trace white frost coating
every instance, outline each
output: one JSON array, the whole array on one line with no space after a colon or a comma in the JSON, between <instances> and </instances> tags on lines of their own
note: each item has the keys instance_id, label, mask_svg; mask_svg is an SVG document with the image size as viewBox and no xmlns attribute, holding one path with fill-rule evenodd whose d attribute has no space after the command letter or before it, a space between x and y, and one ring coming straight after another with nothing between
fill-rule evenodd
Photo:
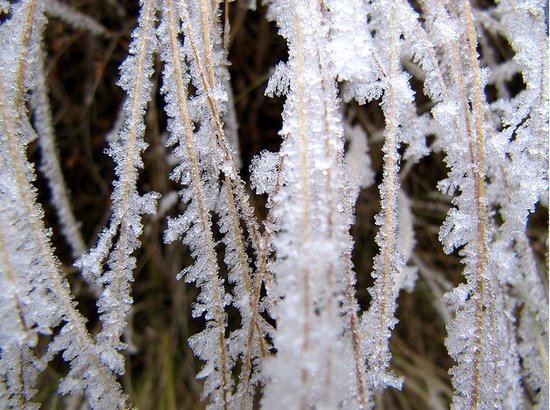
<instances>
[{"instance_id":1,"label":"white frost coating","mask_svg":"<svg viewBox=\"0 0 550 410\"><path fill-rule=\"evenodd\" d=\"M411 202L402 188L398 195L399 221L397 241L397 246L403 254L403 259L406 265L410 261L416 242L414 232L414 219L411 208ZM410 292L413 290L417 277L417 267L405 266L396 282L397 289L404 289Z\"/></svg>"},{"instance_id":2,"label":"white frost coating","mask_svg":"<svg viewBox=\"0 0 550 410\"><path fill-rule=\"evenodd\" d=\"M283 62L278 62L273 72L270 77L266 88L265 95L271 97L276 96L287 95L290 85L289 70L287 64Z\"/></svg>"},{"instance_id":3,"label":"white frost coating","mask_svg":"<svg viewBox=\"0 0 550 410\"><path fill-rule=\"evenodd\" d=\"M264 337L272 332L271 326L258 313L259 290L258 274L253 272L246 251L247 243L243 242L244 238L237 212L236 205L229 192L230 187L225 182L221 187L216 211L220 218L218 223L220 232L223 236L222 241L225 246L225 255L224 260L229 272L229 282L234 284L232 303L239 311L241 316L241 327L231 333L229 339L228 352L232 362L237 360L241 355L242 367L239 377L239 384L233 406L237 407L237 402L240 402L240 408L252 408L255 386L261 378L262 358L267 348Z\"/></svg>"},{"instance_id":4,"label":"white frost coating","mask_svg":"<svg viewBox=\"0 0 550 410\"><path fill-rule=\"evenodd\" d=\"M373 56L373 46L371 36L367 24L367 16L366 2L351 0L331 0L326 2L330 13L331 35L328 44L328 51L340 81L364 81L368 79L375 78L376 74L375 62Z\"/></svg>"},{"instance_id":5,"label":"white frost coating","mask_svg":"<svg viewBox=\"0 0 550 410\"><path fill-rule=\"evenodd\" d=\"M67 243L71 249L73 258L78 258L85 252L86 247L80 231L80 226L73 213L68 190L65 183L55 142L55 135L45 75L44 59L45 51L41 48L38 52L40 57L35 61L37 74L34 88L31 92L30 104L34 115L34 125L38 135L38 139L41 151L41 172L46 176L50 190L52 202L56 210L61 229Z\"/></svg>"},{"instance_id":6,"label":"white frost coating","mask_svg":"<svg viewBox=\"0 0 550 410\"><path fill-rule=\"evenodd\" d=\"M367 384L372 391L381 391L390 386L400 388L402 381L388 370L391 357L389 349L389 340L392 330L397 322L394 316L397 296L401 287L407 285L407 278L411 272L407 270L404 252L399 239L400 215L399 199L400 191L398 174L400 157L398 150L403 142L408 143L411 158L418 158L426 153L422 128L408 126L408 121L416 121L416 116L412 116L410 109L414 96L409 83L409 76L402 70L399 60L403 44L403 38L407 36L414 24L416 15L399 2L379 1L372 4L371 16L376 33L374 43L377 47L378 61L384 74L383 83L384 93L381 103L385 118L384 145L382 149L384 153L383 180L380 186L381 212L375 217L375 224L381 227L376 236L376 241L380 250L374 261L373 268L374 286L368 290L373 299L369 310L362 316L363 348L367 362Z\"/></svg>"},{"instance_id":7,"label":"white frost coating","mask_svg":"<svg viewBox=\"0 0 550 410\"><path fill-rule=\"evenodd\" d=\"M178 278L184 275L187 282L195 282L201 291L193 309L193 316L198 317L204 314L206 319L206 328L189 340L190 345L197 357L204 361L205 365L197 377L206 378L203 393L204 398L209 397L211 405L219 407L226 406L230 400L231 387L230 366L226 340L224 336L226 324L225 306L229 301L220 278L212 230L211 214L217 202L218 188L217 175L213 174L210 136L202 129L208 127L209 119L198 130L194 129L192 110L196 108L189 105L187 87L189 80L188 69L185 59L186 48L181 45L178 39L181 29L181 21L174 1L167 0L163 1L163 19L158 28L158 36L161 41L161 57L164 63L162 91L167 102L166 111L169 117L169 130L171 134L168 145L174 145L173 154L179 161L170 177L185 187L181 192L182 200L186 207L184 213L175 218L168 219L168 227L165 233L165 243L180 240L190 248L195 263L185 268ZM199 109L195 111L205 118Z\"/></svg>"},{"instance_id":8,"label":"white frost coating","mask_svg":"<svg viewBox=\"0 0 550 410\"><path fill-rule=\"evenodd\" d=\"M328 13L331 32L328 44L329 55L339 81L345 81L344 100L355 99L362 104L366 102L380 97L382 90L379 78L381 74L378 62L370 28L367 24L370 5L366 2L358 0L332 0L325 2L330 13Z\"/></svg>"},{"instance_id":9,"label":"white frost coating","mask_svg":"<svg viewBox=\"0 0 550 410\"><path fill-rule=\"evenodd\" d=\"M535 393L535 408L547 408L549 404L548 380L548 309L540 309L539 304L548 306L548 294L540 290L542 285L538 268L534 262L530 245L525 233L528 217L534 210L539 199L548 199L548 43L546 22L547 3L540 1L511 2L504 0L497 6L496 15L500 17L502 34L507 36L515 52L514 61L521 69L526 88L511 99L502 96L494 107L503 113L504 128L492 142L493 149L499 153L491 170L494 174L492 186L488 193L489 199L500 207L500 213L504 221L499 228L499 235L495 245L498 261L504 260L503 255L510 255L499 279L503 286L511 286L516 289L510 312L520 306L521 313L517 327L519 338L518 353L521 359L523 374L530 389Z\"/></svg>"},{"instance_id":10,"label":"white frost coating","mask_svg":"<svg viewBox=\"0 0 550 410\"><path fill-rule=\"evenodd\" d=\"M38 332L49 332L49 329L57 324L48 314L36 312L35 309L43 308L54 302L40 281L30 275L21 275L21 272L32 272L29 261L17 256L17 247L24 245L13 238L21 238L24 242L27 237L20 237L21 231L14 230L23 228L18 224L12 224L6 223L5 217L16 217L10 211L10 207L17 205L4 195L0 195L0 280L3 290L0 297L0 316L3 320L0 330L0 344L2 348L2 354L0 358L0 376L2 380L0 384L0 408L18 408L35 407L30 403L35 393L34 387L36 378L46 363L39 361L34 355L31 349L35 347L38 340ZM0 183L0 191L6 188ZM32 296L32 304L28 297Z\"/></svg>"},{"instance_id":11,"label":"white frost coating","mask_svg":"<svg viewBox=\"0 0 550 410\"><path fill-rule=\"evenodd\" d=\"M440 183L439 187L444 192L454 194L453 203L455 207L450 210L440 232L446 253L459 248L465 267L463 274L467 282L449 293L446 298L455 315L448 326L447 348L457 364L451 371L455 394L452 407L521 407L524 400L520 383L518 346L515 339L516 325L513 320L514 302L506 292L516 264L502 239L511 237L509 232L502 235L497 232L505 230L513 222L506 214L506 204L499 204L505 223L498 228L490 212L496 192L500 190L499 198L506 198L501 194L511 187L506 182L509 159L505 156L507 141L495 131L500 124L488 120L499 116L490 116L483 91L489 72L480 67L476 50L475 26L469 3L457 7L456 31L463 37L449 36L445 51L448 62L445 92L441 102L432 109L432 113L441 130L438 143L447 153L446 163L450 169L448 178ZM429 21L448 21L448 16L439 3L425 2L435 15ZM521 231L524 230L526 211L523 212ZM527 176L532 165L526 165L523 170ZM435 24L431 28L436 32L442 28ZM466 69L470 70L470 76L463 75ZM528 202L532 195L525 195Z\"/></svg>"},{"instance_id":12,"label":"white frost coating","mask_svg":"<svg viewBox=\"0 0 550 410\"><path fill-rule=\"evenodd\" d=\"M502 0L480 11L478 2L441 0L273 0L267 16L274 17L289 44L289 61L277 65L265 94L286 96L280 153L263 152L251 161L251 186L266 196L269 214L262 230L256 224L246 188L238 173L226 56L221 37L222 1L142 0L139 21L120 82L128 96L113 134L107 136L116 165L112 222L103 230L98 245L80 260L84 275L104 291L98 303L103 328L93 343L54 255L34 188L35 170L26 157L26 146L37 137L26 112L32 106L38 134L52 133L39 43L45 22L44 11L61 16L57 0L0 1L0 283L0 408L37 408L32 402L36 377L59 352L71 368L59 387L62 394L85 395L93 408L129 408L113 373L123 371L121 336L132 301L129 293L144 212L160 218L177 204L181 214L169 219L164 241L182 241L194 261L179 274L200 290L192 314L205 322L205 329L188 340L197 358L205 364L197 376L205 381L203 395L210 408L251 409L259 398L264 408L370 408L378 391L401 383L391 372L388 341L397 320L394 315L399 290L412 286L414 271L406 265L411 258L438 299L435 304L448 327L447 348L456 365L451 370L455 408L548 408L548 299L538 259L529 242L527 220L539 203L548 205L548 68L547 3L543 0ZM445 252L456 251L463 259L463 282L455 288L432 265L414 253L414 214L399 182L428 151L424 135L435 135L434 148L444 153L449 175L438 184L441 191L452 196L451 208L439 233ZM354 218L354 204L361 187L373 180L364 132L348 125L349 148L345 153L342 117L355 110L352 104L339 110L339 95L346 101L353 99L383 109L385 130L361 108L354 120L373 133L373 147L383 141L382 207L375 221L379 226L371 307L360 317L351 255L354 244L348 231ZM143 149L144 121L153 53L158 43L164 69L162 90L168 122L171 175L180 192L171 191L156 210L156 193L138 194L136 187ZM438 409L449 388L427 385L424 401ZM47 353L39 359L33 356L39 335L53 333ZM104 31L71 11L68 16L98 35ZM227 332L229 304L239 311ZM261 317L268 315L276 322L275 330ZM420 175L425 167L421 163L411 175ZM421 82L425 92L413 95ZM525 87L517 89L519 74Z\"/></svg>"},{"instance_id":13,"label":"white frost coating","mask_svg":"<svg viewBox=\"0 0 550 410\"><path fill-rule=\"evenodd\" d=\"M358 125L350 125L345 123L346 138L349 142L349 147L345 157L346 169L349 180L351 202L350 207L354 206L361 190L370 186L374 183L375 175L371 167L371 160L369 154L369 150L366 132Z\"/></svg>"},{"instance_id":14,"label":"white frost coating","mask_svg":"<svg viewBox=\"0 0 550 410\"><path fill-rule=\"evenodd\" d=\"M0 26L0 39L3 51L0 55L0 167L1 171L0 186L0 283L3 290L0 305L2 322L0 328L0 343L2 350L0 357L0 407L7 408L37 407L31 403L36 378L42 366L31 350L36 346L39 333L49 334L52 328L60 324L64 309L42 278L57 274L58 264L53 256L48 239L44 234L41 218L43 214L41 207L35 205L36 193L30 183L35 179L34 168L27 162L25 154L26 145L36 137L26 117L18 118L18 102L23 96L18 93L17 84L19 70L28 69L23 75L32 81L37 65L24 66L27 60L38 62L39 36L30 37L28 50L23 49L17 45L32 24L41 30L45 22L42 6L36 7L31 1L23 1L11 7L12 17ZM49 260L44 261L37 257L34 247L45 252Z\"/></svg>"},{"instance_id":15,"label":"white frost coating","mask_svg":"<svg viewBox=\"0 0 550 410\"><path fill-rule=\"evenodd\" d=\"M124 125L119 131L119 137L110 144L109 152L115 163L115 172L118 178L113 182L114 188L112 195L112 215L109 227L104 229L95 248L80 258L77 264L87 278L100 286L103 290L97 304L102 324L102 329L95 339L101 348L101 360L117 374L124 374L124 358L119 352L126 345L119 340L126 326L126 317L133 301L131 297L131 284L136 263L135 257L131 255L140 245L139 237L142 232L141 216L146 213L155 213L158 194L150 192L141 197L137 191L138 170L143 167L141 156L147 145L144 141L145 126L144 121L144 113L151 94L151 85L150 78L153 72L153 54L156 50L155 16L158 5L156 0L142 0L141 5L138 26L133 33L129 57L121 64L119 85L127 92L127 98L124 104ZM106 260L109 267L108 271L103 272L103 264ZM118 232L116 243L112 242Z\"/></svg>"},{"instance_id":16,"label":"white frost coating","mask_svg":"<svg viewBox=\"0 0 550 410\"><path fill-rule=\"evenodd\" d=\"M349 406L358 405L359 390L365 386L347 375L354 370L351 337L340 337L347 329L347 319L340 310L339 301L343 301L345 288L344 269L351 244L347 232L350 226L343 209L348 209L350 200L346 195L342 124L339 118L335 79L336 75L327 52L328 19L319 3L312 1L299 2L280 1L271 3L271 10L289 46L289 60L285 65L279 64L268 85L269 93L287 93L283 116L282 143L280 154L284 161L279 178L280 188L272 198L273 229L275 233L273 241L276 258L272 265L277 283L276 293L282 297L272 309L278 323L272 339L278 355L265 361L265 369L268 380L262 402L266 408L302 408L312 406L335 408L349 400ZM263 153L254 165L254 182L261 190L272 189L275 180L272 167L277 162L274 154ZM346 300L346 313L353 309ZM365 404L364 393L360 401Z\"/></svg>"},{"instance_id":17,"label":"white frost coating","mask_svg":"<svg viewBox=\"0 0 550 410\"><path fill-rule=\"evenodd\" d=\"M251 184L253 189L255 189L257 194L264 194L273 195L275 188L277 179L279 159L279 154L264 150L259 155L254 157L250 166L251 176Z\"/></svg>"},{"instance_id":18,"label":"white frost coating","mask_svg":"<svg viewBox=\"0 0 550 410\"><path fill-rule=\"evenodd\" d=\"M171 135L168 145L174 146L173 155L178 161L171 178L182 185L181 197L186 209L179 217L168 219L168 228L165 233L165 243L180 240L188 246L195 261L193 265L186 267L179 277L184 276L187 282L194 282L200 290L193 311L195 318L204 315L207 328L190 338L189 343L196 356L206 363L196 377L204 378L203 398L209 399L208 408L250 408L261 365L261 345L269 327L259 316L257 308L259 296L247 253L247 243L240 225L243 211L232 190L233 186L227 176L235 173L234 165L220 146L221 129L218 115L222 115L227 92L218 84L228 84L223 79L227 74L224 68L213 70L211 64L214 60L220 33L217 21L209 19L212 13L209 3L191 4L164 0L162 24L158 27L158 35L161 42L161 57L164 63L162 91L167 102L166 111L169 117L168 127ZM219 229L224 247L224 262L229 272L229 281L233 286L233 296L225 291L217 258L212 219L214 212L219 216ZM231 303L240 311L241 327L229 336L225 336L227 321L225 307ZM239 384L234 391L232 369L240 359L242 363ZM196 85L198 95L192 98L188 94L189 81ZM182 31L185 35L184 43L180 44L178 38ZM225 173L225 182L220 184L219 177ZM201 53L197 48L199 43L203 44Z\"/></svg>"},{"instance_id":19,"label":"white frost coating","mask_svg":"<svg viewBox=\"0 0 550 410\"><path fill-rule=\"evenodd\" d=\"M92 408L124 408L126 400L111 371L101 362L98 351L86 329L84 319L75 308L68 284L53 253L48 233L44 228L42 208L36 204L36 193L31 184L35 177L33 168L28 162L25 155L26 145L36 137L21 106L26 90L36 87L38 63L40 57L39 36L45 23L43 3L31 1L19 1L12 9L12 17L0 25L0 39L2 46L0 57L0 167L2 174L0 181L0 240L7 241L1 253L0 269L3 289L15 286L20 290L9 299L18 316L13 325L18 328L3 347L0 369L8 378L8 384L1 383L0 400L11 402L16 407L31 407L34 380L45 364L58 352L63 352L63 357L70 366L69 373L60 386L60 393L85 393ZM62 326L40 362L34 359L29 349L36 343L36 333L49 334L55 326ZM25 386L13 384L15 370L21 372ZM13 394L21 396L13 402Z\"/></svg>"}]
</instances>

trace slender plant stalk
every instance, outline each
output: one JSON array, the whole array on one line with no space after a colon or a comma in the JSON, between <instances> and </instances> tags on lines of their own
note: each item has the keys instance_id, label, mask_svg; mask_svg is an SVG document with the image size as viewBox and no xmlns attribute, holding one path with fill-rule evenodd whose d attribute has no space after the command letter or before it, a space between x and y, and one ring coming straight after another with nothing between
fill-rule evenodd
<instances>
[{"instance_id":1,"label":"slender plant stalk","mask_svg":"<svg viewBox=\"0 0 550 410\"><path fill-rule=\"evenodd\" d=\"M377 378L382 378L387 370L389 357L388 333L393 326L395 305L395 301L397 297L397 278L400 274L398 270L400 253L396 246L398 222L398 208L397 204L399 160L398 147L399 147L398 132L400 118L398 104L397 80L399 73L399 33L395 17L396 10L394 5L390 26L390 56L388 77L389 85L385 92L386 96L384 112L386 123L383 148L384 156L384 168L381 189L381 231L377 236L377 242L380 247L380 253L375 263L376 281L372 291L373 301L370 309L374 311L372 321L365 330L373 333L375 347L371 355L368 359L369 367L368 371L374 371ZM375 380L376 383L387 384L382 380ZM373 391L380 387L370 386Z\"/></svg>"},{"instance_id":2,"label":"slender plant stalk","mask_svg":"<svg viewBox=\"0 0 550 410\"><path fill-rule=\"evenodd\" d=\"M473 72L473 92L474 96L473 107L475 130L475 149L470 148L474 155L472 157L473 162L472 167L475 180L475 187L477 235L478 259L476 266L477 305L475 343L477 347L473 363L474 373L474 389L472 393L472 407L479 408L479 389L481 373L481 361L484 360L483 353L484 348L482 337L484 306L489 309L489 317L493 314L494 306L491 301L495 298L493 294L485 295L486 289L491 284L486 284L486 274L488 259L487 217L484 179L485 175L484 146L485 136L483 108L483 88L481 82L479 64L477 56L477 36L474 25L474 21L469 0L464 0L463 4L466 18L470 65Z\"/></svg>"},{"instance_id":3,"label":"slender plant stalk","mask_svg":"<svg viewBox=\"0 0 550 410\"><path fill-rule=\"evenodd\" d=\"M201 1L200 5L202 38L202 47L205 57L204 63L200 56L198 43L190 22L186 2L180 2L180 11L187 33L187 39L191 44L193 54L207 99L216 130L217 140L220 144L225 154L225 160L229 165L230 171L224 175L226 193L228 198L231 224L236 240L233 244L237 250L238 262L249 302L250 316L248 320L249 335L246 340L243 368L240 379L241 406L245 408L250 399L248 392L250 379L252 373L251 360L253 342L255 338L259 339L259 343L265 351L265 342L259 327L260 320L257 295L261 286L261 282L256 285L257 289L255 291L251 280L248 265L244 239L240 226L241 217L243 217L251 237L253 247L257 255L260 254L261 244L258 229L244 189L244 184L238 175L224 130L216 100L212 96L212 92L215 82L213 51L211 45L211 15L207 1ZM242 213L237 212L240 208Z\"/></svg>"},{"instance_id":4,"label":"slender plant stalk","mask_svg":"<svg viewBox=\"0 0 550 410\"><path fill-rule=\"evenodd\" d=\"M225 324L223 304L223 291L218 284L217 271L217 260L214 241L211 229L211 218L205 202L198 155L193 142L193 127L187 101L187 88L183 82L184 72L179 54L179 47L176 11L172 0L165 0L170 32L170 44L174 65L178 108L183 120L184 127L183 138L179 144L185 146L191 163L191 179L198 210L199 221L205 244L209 268L208 270L213 288L214 299L212 303L214 307L214 315L218 337L218 344L220 355L221 390L224 409L229 409L230 381L226 376L230 374L228 360L227 344L225 338Z\"/></svg>"},{"instance_id":5,"label":"slender plant stalk","mask_svg":"<svg viewBox=\"0 0 550 410\"><path fill-rule=\"evenodd\" d=\"M6 281L9 286L7 288L11 293L10 297L13 301L13 305L15 308L18 321L18 326L25 334L25 338L18 343L33 343L33 338L31 335L23 313L22 303L22 299L19 293L15 274L15 270L10 259L7 249L7 243L5 233L5 227L0 219L0 242L1 266ZM23 375L23 360L19 352L19 359L16 365L17 366L18 382L15 386L16 390L16 397L17 405L23 406L27 405L27 400L25 396L25 381ZM3 346L7 349L10 346Z\"/></svg>"},{"instance_id":6,"label":"slender plant stalk","mask_svg":"<svg viewBox=\"0 0 550 410\"><path fill-rule=\"evenodd\" d=\"M15 176L15 181L27 219L33 235L33 241L35 248L46 268L48 285L55 294L59 303L62 308L65 320L69 323L75 341L81 348L82 354L88 356L99 375L102 379L101 384L105 386L110 386L112 390L107 393L113 398L113 402L126 402L127 398L121 397L120 388L112 374L101 362L96 353L95 345L85 327L85 320L75 308L73 299L69 293L68 284L59 269L59 265L52 254L48 238L45 235L42 221L35 204L35 197L32 188L25 175L25 159L16 139L18 127L13 123L14 119L9 114L5 105L6 97L4 86L0 82L0 114L5 127L9 153Z\"/></svg>"},{"instance_id":7,"label":"slender plant stalk","mask_svg":"<svg viewBox=\"0 0 550 410\"><path fill-rule=\"evenodd\" d=\"M208 103L216 129L216 136L225 155L224 159L229 166L229 170L224 170L228 175L231 181L232 193L241 210L247 228L251 235L251 241L256 253L260 248L260 235L258 229L258 225L254 217L254 212L250 205L242 179L238 176L238 172L234 162L229 142L226 137L217 104L212 95L212 84L208 78L215 78L214 69L213 65L205 65L200 57L197 39L191 24L186 2L187 0L179 2L180 8L179 8L186 32L188 41L190 41L194 56ZM207 53L211 55L211 46L209 41L203 45ZM204 8L200 7L202 13ZM206 17L202 17L203 21Z\"/></svg>"}]
</instances>

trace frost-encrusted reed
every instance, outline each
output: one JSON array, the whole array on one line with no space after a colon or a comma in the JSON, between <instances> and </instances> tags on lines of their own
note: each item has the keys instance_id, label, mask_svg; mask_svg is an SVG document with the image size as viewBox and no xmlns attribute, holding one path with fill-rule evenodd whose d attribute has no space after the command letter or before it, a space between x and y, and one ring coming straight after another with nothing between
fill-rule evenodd
<instances>
[{"instance_id":1,"label":"frost-encrusted reed","mask_svg":"<svg viewBox=\"0 0 550 410\"><path fill-rule=\"evenodd\" d=\"M372 408L377 394L389 387L400 388L403 380L391 371L390 343L399 292L414 287L417 266L424 275L427 269L414 254L414 219L409 198L401 186L404 170L435 151L444 153L449 175L437 185L453 201L439 234L445 252L459 251L464 267L464 282L444 295L439 308L447 322L446 348L456 364L451 370L454 408L524 408L530 403L524 391L530 390L535 408L548 408L548 297L526 233L526 221L539 202L548 207L548 66L547 3L541 0L502 0L494 7L476 10L468 0L420 0L415 10L407 0L270 0L264 2L288 45L288 60L276 65L265 94L285 96L281 150L258 154L251 163L251 187L267 197L267 220L258 221L241 176L228 68L229 20L221 20L222 1L142 0L127 59L121 64L119 84L126 94L119 127L110 139L109 153L115 162L111 221L88 251L71 208L55 147L54 129L48 101L42 38L49 14L96 35L108 37L112 34L100 24L59 1L20 0L12 3L0 0L0 11L9 13L0 26L0 281L0 407L32 408L37 376L59 352L71 368L59 387L60 394L85 395L93 409L131 407L116 378L124 373L123 335L132 306L131 286L145 213L156 213L157 192L139 193L138 178L146 145L145 113L152 96L155 55L161 60L168 142L175 165L170 177L178 184L182 214L168 219L164 242L182 241L194 260L177 275L200 289L192 315L204 318L204 330L188 339L194 354L205 363L197 376L204 380L203 398L211 408L250 409L260 390L262 408ZM374 182L365 132L345 115L343 108L354 99L360 105L378 101L384 118L380 213L376 217L378 254L374 257L370 307L360 312L352 260L353 242L350 231L360 190ZM97 304L101 328L95 337L89 333L52 247L34 185L35 172L26 155L26 146L38 137L42 153L41 170L48 180L61 228L83 277L99 292ZM508 40L515 53L511 61L496 61L483 40L486 33ZM430 110L418 110L411 78L422 81ZM525 87L512 97L506 82L521 73ZM36 351L39 335L53 335L46 353L38 358ZM228 331L228 306L232 305L240 312L236 329ZM485 87L494 86L498 99L489 102ZM436 136L428 148L427 135Z\"/></svg>"}]
</instances>

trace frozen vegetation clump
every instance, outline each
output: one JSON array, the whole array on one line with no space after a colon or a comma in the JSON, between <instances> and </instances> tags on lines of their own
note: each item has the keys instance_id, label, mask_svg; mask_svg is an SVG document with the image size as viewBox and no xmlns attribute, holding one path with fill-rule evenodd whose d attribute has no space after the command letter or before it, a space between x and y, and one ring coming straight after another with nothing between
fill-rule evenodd
<instances>
[{"instance_id":1,"label":"frozen vegetation clump","mask_svg":"<svg viewBox=\"0 0 550 410\"><path fill-rule=\"evenodd\" d=\"M167 343L177 342L180 333L194 356L185 363L189 379L203 390L194 401L176 403L178 382L165 382L171 398L165 408L194 407L200 401L211 409L373 409L389 389L412 389L426 408L548 408L548 266L539 245L547 246L547 226L539 227L540 238L533 240L528 219L536 212L548 215L548 2L540 0L459 1L449 0L274 0L255 1L187 0L141 0L117 83L123 95L117 119L103 140L114 165L106 216L95 233L84 235L66 171L50 95L63 95L49 75L55 32L48 32L48 19L117 48L123 35L65 0L0 0L0 408L40 408L40 402L56 396L43 380L52 372L64 406L112 409L150 406L128 374L128 358L139 351L132 339L148 328L133 318L148 308L143 288L166 279L181 294L169 299L183 328L168 335ZM238 108L245 96L232 80L232 50L240 37L232 37L231 23L243 30L249 15L264 18L286 46L286 54L271 67L261 99L282 101L277 146L242 155L248 137L238 126ZM413 367L431 358L399 356L408 351L397 336L400 297L419 288L424 291L445 332L449 380ZM454 254L455 266L429 260L420 249L431 227L416 209L424 203L435 208L444 203L434 253ZM168 274L141 286L140 272L151 259ZM120 19L129 17L121 1L104 0ZM370 222L370 248L353 228ZM407 188L422 176L428 199ZM437 159L443 164L441 174L418 171ZM53 243L63 243L67 254L57 252ZM163 238L152 247L144 237ZM182 373L172 368L159 379ZM82 304L82 287L92 304ZM374 212L364 212L365 199Z\"/></svg>"}]
</instances>

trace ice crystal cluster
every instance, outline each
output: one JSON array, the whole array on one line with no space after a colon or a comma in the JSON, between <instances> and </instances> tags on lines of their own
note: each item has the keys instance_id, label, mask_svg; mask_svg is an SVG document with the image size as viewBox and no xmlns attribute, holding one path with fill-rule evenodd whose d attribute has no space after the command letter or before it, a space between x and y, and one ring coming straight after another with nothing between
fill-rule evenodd
<instances>
[{"instance_id":1,"label":"ice crystal cluster","mask_svg":"<svg viewBox=\"0 0 550 410\"><path fill-rule=\"evenodd\" d=\"M241 164L229 71L230 37L227 2L210 0L139 0L139 14L118 82L125 95L116 127L108 138L108 152L115 165L110 218L89 250L74 215L56 147L55 127L48 98L44 36L48 16L102 38L111 36L106 27L60 0L0 1L0 325L0 408L37 408L36 381L56 356L69 366L58 387L59 394L85 398L93 409L132 408L131 400L119 382L125 371L126 330L133 307L132 290L146 214L163 214L160 208L178 202L178 211L165 219L164 243L182 242L192 257L174 275L198 289L191 316L202 319L203 329L187 341L201 365L202 399L212 409L304 409L373 408L378 394L389 388L401 388L406 379L391 369L390 340L397 322L396 313L400 291L414 289L418 271L426 268L415 256L414 216L410 199L401 184L408 167L431 155L443 155L447 176L436 188L451 198L451 206L438 234L445 253L458 252L462 262L462 283L447 287L435 302L447 324L446 348L454 363L452 367L452 408L548 408L548 291L527 235L527 221L536 206L548 207L548 2L541 0L500 0L486 8L471 0L268 0L247 7L264 7L287 45L288 57L273 68L265 94L284 98L279 152L263 151L248 164ZM168 127L166 149L172 165L171 178L178 187L177 197L150 192L139 184L148 133L146 115L158 80ZM37 167L47 180L61 233L71 248L75 267L97 297L98 330L88 329L54 249L35 185ZM353 262L355 209L359 192L377 182L380 199L369 306L361 309L357 296L360 290ZM369 135L359 123L351 121L344 107L378 103L385 124L379 135ZM486 36L506 40L514 55L505 61L494 58L487 43ZM372 168L368 141L373 138L382 140L382 172L377 178ZM267 196L267 216L261 221L251 191ZM420 111L412 81L421 83L429 108ZM42 161L36 165L28 158L28 145L37 139ZM525 86L511 94L506 83L519 74ZM237 325L229 324L229 310L237 311ZM250 167L249 183L241 177L243 165ZM487 87L494 88L497 98L488 98Z\"/></svg>"}]
</instances>

